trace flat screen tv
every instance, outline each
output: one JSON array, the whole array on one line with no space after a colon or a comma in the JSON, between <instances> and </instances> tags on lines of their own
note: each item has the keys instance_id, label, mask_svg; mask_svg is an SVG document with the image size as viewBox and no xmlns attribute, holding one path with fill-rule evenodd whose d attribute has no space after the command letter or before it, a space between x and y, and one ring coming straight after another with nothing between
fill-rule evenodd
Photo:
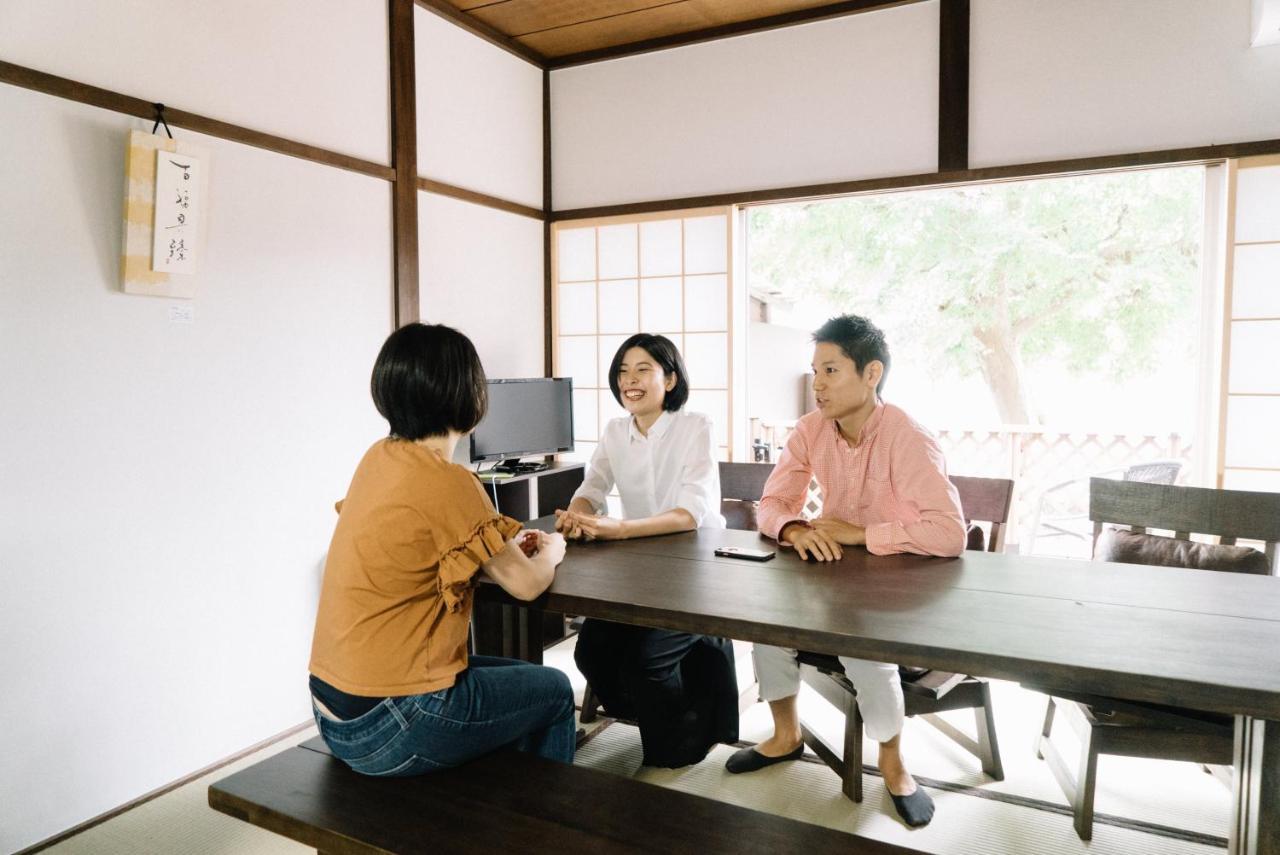
<instances>
[{"instance_id":1,"label":"flat screen tv","mask_svg":"<svg viewBox=\"0 0 1280 855\"><path fill-rule=\"evenodd\" d=\"M472 462L487 461L502 461L526 456L568 452L574 450L572 380L568 377L488 380L488 410L485 417L472 433L470 439L470 458Z\"/></svg>"}]
</instances>

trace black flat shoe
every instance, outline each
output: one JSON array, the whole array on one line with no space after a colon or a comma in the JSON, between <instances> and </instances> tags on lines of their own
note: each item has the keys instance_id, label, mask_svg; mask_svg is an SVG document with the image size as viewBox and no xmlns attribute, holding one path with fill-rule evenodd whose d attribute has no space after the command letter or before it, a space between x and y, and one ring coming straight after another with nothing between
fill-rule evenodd
<instances>
[{"instance_id":1,"label":"black flat shoe","mask_svg":"<svg viewBox=\"0 0 1280 855\"><path fill-rule=\"evenodd\" d=\"M934 804L932 799L921 786L917 785L916 791L908 795L902 796L889 793L896 810L906 825L912 828L922 827L930 823L934 812Z\"/></svg>"},{"instance_id":2,"label":"black flat shoe","mask_svg":"<svg viewBox=\"0 0 1280 855\"><path fill-rule=\"evenodd\" d=\"M731 773L736 774L752 772L782 762L800 759L804 751L803 743L793 751L785 755L775 757L771 757L761 754L753 748L744 748L737 751L726 761L726 769Z\"/></svg>"}]
</instances>

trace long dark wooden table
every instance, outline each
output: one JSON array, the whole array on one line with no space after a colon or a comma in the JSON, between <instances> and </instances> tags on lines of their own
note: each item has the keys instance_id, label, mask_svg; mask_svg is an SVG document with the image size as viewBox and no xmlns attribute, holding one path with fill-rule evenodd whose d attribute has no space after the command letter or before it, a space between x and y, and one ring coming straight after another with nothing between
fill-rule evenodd
<instances>
[{"instance_id":1,"label":"long dark wooden table","mask_svg":"<svg viewBox=\"0 0 1280 855\"><path fill-rule=\"evenodd\" d=\"M807 563L786 549L764 564L714 556L717 545L773 548L772 542L751 531L701 530L696 532L627 541L572 544L550 590L529 607L649 626L705 633L815 651L1013 680L1048 689L1072 690L1231 714L1236 717L1236 771L1229 849L1230 855L1280 855L1280 578L972 552L952 560L905 555L877 557L860 548L847 548L841 562ZM530 638L525 649L538 659L541 646ZM488 584L483 596L504 596ZM550 517L532 524L549 530Z\"/></svg>"}]
</instances>

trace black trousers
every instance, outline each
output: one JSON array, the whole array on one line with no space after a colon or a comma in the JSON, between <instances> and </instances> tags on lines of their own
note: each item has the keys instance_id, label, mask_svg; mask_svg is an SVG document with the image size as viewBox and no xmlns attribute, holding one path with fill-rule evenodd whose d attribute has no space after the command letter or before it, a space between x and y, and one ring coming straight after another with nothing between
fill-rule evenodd
<instances>
[{"instance_id":1,"label":"black trousers","mask_svg":"<svg viewBox=\"0 0 1280 855\"><path fill-rule=\"evenodd\" d=\"M735 742L738 737L737 683L732 644L724 639L589 619L581 627L575 651L575 663L591 685L609 715L638 721L646 766L678 767L701 761L717 742Z\"/></svg>"}]
</instances>

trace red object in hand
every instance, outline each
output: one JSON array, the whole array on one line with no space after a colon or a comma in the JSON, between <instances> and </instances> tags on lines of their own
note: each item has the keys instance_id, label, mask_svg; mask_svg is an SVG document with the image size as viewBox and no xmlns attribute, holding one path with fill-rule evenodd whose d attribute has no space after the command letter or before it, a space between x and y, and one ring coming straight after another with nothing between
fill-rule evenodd
<instances>
[{"instance_id":1,"label":"red object in hand","mask_svg":"<svg viewBox=\"0 0 1280 855\"><path fill-rule=\"evenodd\" d=\"M532 557L537 553L539 540L537 531L528 531L523 536L520 542L520 547L527 557Z\"/></svg>"}]
</instances>

